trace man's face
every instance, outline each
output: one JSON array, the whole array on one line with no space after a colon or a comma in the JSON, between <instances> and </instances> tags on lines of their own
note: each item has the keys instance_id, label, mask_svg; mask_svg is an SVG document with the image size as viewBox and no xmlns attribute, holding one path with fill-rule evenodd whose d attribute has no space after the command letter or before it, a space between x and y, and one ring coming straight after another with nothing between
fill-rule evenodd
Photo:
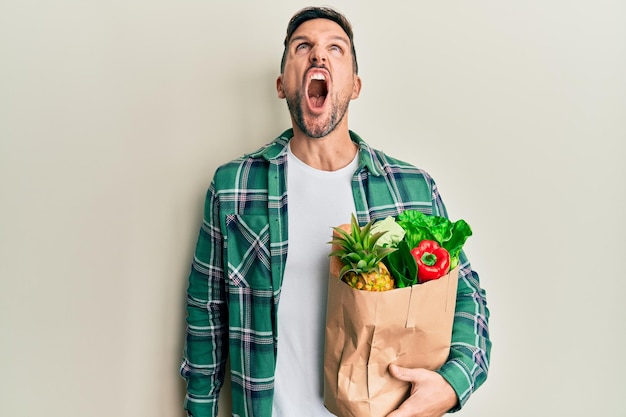
<instances>
[{"instance_id":1,"label":"man's face","mask_svg":"<svg viewBox=\"0 0 626 417\"><path fill-rule=\"evenodd\" d=\"M361 81L354 71L350 42L347 35L337 23L326 19L314 19L302 23L293 34L287 47L288 49L283 73L277 79L277 89L279 98L285 98L293 121L302 132L311 138L320 138L329 134L342 122L347 111L350 100L358 97L361 85Z\"/></svg>"}]
</instances>

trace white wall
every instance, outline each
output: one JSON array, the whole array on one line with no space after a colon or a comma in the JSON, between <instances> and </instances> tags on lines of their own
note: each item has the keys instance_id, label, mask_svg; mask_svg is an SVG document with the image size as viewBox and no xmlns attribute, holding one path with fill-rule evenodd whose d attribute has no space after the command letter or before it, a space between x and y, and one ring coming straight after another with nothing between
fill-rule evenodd
<instances>
[{"instance_id":1,"label":"white wall","mask_svg":"<svg viewBox=\"0 0 626 417\"><path fill-rule=\"evenodd\" d=\"M274 87L287 19L306 2L281 0L224 2L159 0L103 1L61 0L50 2L6 0L0 6L0 415L16 417L45 416L181 416L183 385L177 373L182 348L186 278L199 225L204 194L216 165L269 141L289 125L285 104L275 97ZM492 314L493 358L490 378L459 415L487 417L626 415L621 396L625 386L623 277L625 192L624 143L626 136L626 7L623 1L407 1L363 2L331 1L353 21L364 88L351 110L351 126L375 146L429 170L437 180L453 218L465 218L475 229L466 249L487 290Z\"/></svg>"}]
</instances>

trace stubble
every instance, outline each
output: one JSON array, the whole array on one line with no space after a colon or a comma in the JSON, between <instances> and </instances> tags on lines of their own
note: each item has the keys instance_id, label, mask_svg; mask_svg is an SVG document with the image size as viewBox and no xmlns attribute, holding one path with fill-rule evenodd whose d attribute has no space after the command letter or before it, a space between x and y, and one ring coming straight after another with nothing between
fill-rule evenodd
<instances>
[{"instance_id":1,"label":"stubble","mask_svg":"<svg viewBox=\"0 0 626 417\"><path fill-rule=\"evenodd\" d=\"M337 126L344 118L348 108L350 99L341 99L336 96L333 99L331 111L329 116L323 116L314 117L309 123L305 120L304 111L303 97L300 92L296 92L294 96L285 98L291 115L299 129L307 136L313 138L323 138L335 130ZM326 121L320 118L327 117Z\"/></svg>"}]
</instances>

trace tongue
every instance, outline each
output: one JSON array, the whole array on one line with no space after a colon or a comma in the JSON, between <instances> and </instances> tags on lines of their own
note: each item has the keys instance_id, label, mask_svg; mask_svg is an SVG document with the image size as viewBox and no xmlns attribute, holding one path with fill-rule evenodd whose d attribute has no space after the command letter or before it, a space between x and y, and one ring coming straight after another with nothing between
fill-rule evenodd
<instances>
[{"instance_id":1,"label":"tongue","mask_svg":"<svg viewBox=\"0 0 626 417\"><path fill-rule=\"evenodd\" d=\"M324 103L326 96L310 96L309 99L312 106L313 107L322 107Z\"/></svg>"},{"instance_id":2,"label":"tongue","mask_svg":"<svg viewBox=\"0 0 626 417\"><path fill-rule=\"evenodd\" d=\"M320 80L314 80L309 84L308 94L310 102L313 107L321 107L325 100L327 93L326 86L324 82Z\"/></svg>"}]
</instances>

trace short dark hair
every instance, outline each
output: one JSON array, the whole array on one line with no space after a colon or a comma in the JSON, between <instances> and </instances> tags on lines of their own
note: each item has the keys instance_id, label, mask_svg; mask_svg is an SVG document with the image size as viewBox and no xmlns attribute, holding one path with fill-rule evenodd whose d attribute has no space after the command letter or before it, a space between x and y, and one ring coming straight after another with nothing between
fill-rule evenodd
<instances>
[{"instance_id":1,"label":"short dark hair","mask_svg":"<svg viewBox=\"0 0 626 417\"><path fill-rule=\"evenodd\" d=\"M330 20L336 23L341 27L348 37L350 42L353 61L354 72L358 74L358 67L353 37L353 33L351 24L345 16L339 12L329 7L307 7L297 12L288 23L286 35L284 42L284 49L281 61L280 71L283 73L287 56L289 43L293 34L300 25L307 21L320 18Z\"/></svg>"}]
</instances>

